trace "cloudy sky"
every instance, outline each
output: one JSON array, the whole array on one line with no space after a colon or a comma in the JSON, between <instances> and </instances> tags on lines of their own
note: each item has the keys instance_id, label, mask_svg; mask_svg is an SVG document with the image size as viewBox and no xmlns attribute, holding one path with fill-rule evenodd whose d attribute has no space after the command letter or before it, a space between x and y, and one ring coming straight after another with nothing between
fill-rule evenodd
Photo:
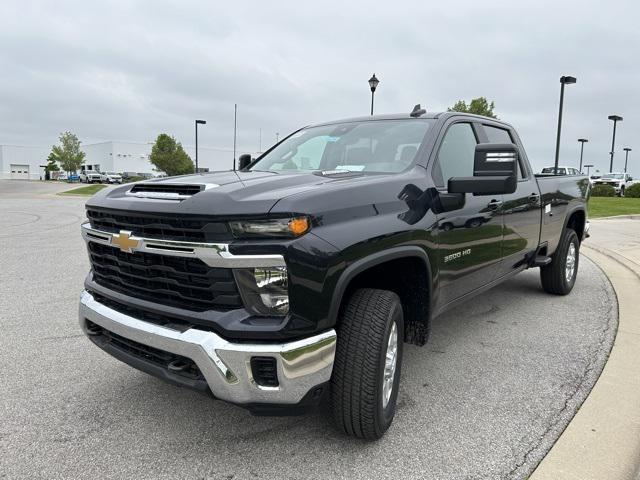
<instances>
[{"instance_id":1,"label":"cloudy sky","mask_svg":"<svg viewBox=\"0 0 640 480\"><path fill-rule=\"evenodd\" d=\"M440 112L460 99L484 96L496 102L496 114L516 127L536 168L553 163L560 75L576 75L578 84L567 86L560 163L578 166L578 137L588 137L584 161L608 171L612 124L606 117L612 113L625 117L618 129L614 170L622 170L625 146L631 146L630 170L640 175L640 4L634 1L580 2L543 1L439 1L352 2L325 0L321 2L108 1L52 1L4 0L0 3L0 144L52 145L62 130L75 131L84 143L108 140L147 142L166 131L187 145L193 144L193 118L205 118L209 123L200 131L201 146L233 147L233 103L238 103L238 150L256 152L261 128L263 149L281 135L306 124L368 113L370 97L367 81L374 71L381 82L376 95L376 113L407 112L416 102Z\"/></svg>"}]
</instances>

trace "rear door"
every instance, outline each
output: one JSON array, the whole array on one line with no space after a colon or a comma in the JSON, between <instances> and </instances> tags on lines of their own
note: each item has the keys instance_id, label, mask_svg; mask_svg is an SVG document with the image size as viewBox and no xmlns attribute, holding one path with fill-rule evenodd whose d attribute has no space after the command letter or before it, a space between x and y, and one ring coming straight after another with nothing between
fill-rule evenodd
<instances>
[{"instance_id":1,"label":"rear door","mask_svg":"<svg viewBox=\"0 0 640 480\"><path fill-rule=\"evenodd\" d=\"M526 255L536 250L538 246L541 221L541 201L537 182L529 168L526 158L519 158L517 188L515 193L503 195L503 203L499 210L503 231L502 253L503 258L498 270L498 276L506 275L522 265ZM510 143L519 144L515 132L502 125L483 123L481 137L483 143ZM525 155L524 150L520 144L520 154Z\"/></svg>"},{"instance_id":2,"label":"rear door","mask_svg":"<svg viewBox=\"0 0 640 480\"><path fill-rule=\"evenodd\" d=\"M463 207L457 210L438 214L438 259L441 305L444 305L490 282L495 278L501 257L502 229L502 219L496 212L503 198L499 195L489 196L477 196L467 193ZM446 192L448 179L452 177L473 176L473 167L475 147L480 140L478 124L467 121L452 120L446 127L439 141L438 152L432 171L433 180L438 190Z\"/></svg>"}]
</instances>

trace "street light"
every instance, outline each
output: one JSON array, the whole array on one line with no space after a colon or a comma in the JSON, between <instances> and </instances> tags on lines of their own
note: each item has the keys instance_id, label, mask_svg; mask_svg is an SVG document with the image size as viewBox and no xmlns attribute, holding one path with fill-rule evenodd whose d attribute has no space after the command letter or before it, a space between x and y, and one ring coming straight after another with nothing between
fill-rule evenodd
<instances>
[{"instance_id":1,"label":"street light","mask_svg":"<svg viewBox=\"0 0 640 480\"><path fill-rule=\"evenodd\" d=\"M625 162L624 173L627 173L627 169L628 157L630 151L632 151L632 149L628 147L626 147L622 149L626 152Z\"/></svg>"},{"instance_id":2,"label":"street light","mask_svg":"<svg viewBox=\"0 0 640 480\"><path fill-rule=\"evenodd\" d=\"M200 120L196 119L195 122L195 171L197 174L198 170L198 125L201 124L203 125L207 123L206 122L205 120Z\"/></svg>"},{"instance_id":3,"label":"street light","mask_svg":"<svg viewBox=\"0 0 640 480\"><path fill-rule=\"evenodd\" d=\"M588 143L588 139L581 138L577 141L581 143L580 162L580 164L579 171L582 172L583 152L584 148L584 143Z\"/></svg>"},{"instance_id":4,"label":"street light","mask_svg":"<svg viewBox=\"0 0 640 480\"><path fill-rule=\"evenodd\" d=\"M379 83L379 81L376 77L374 73L370 79L368 81L370 87L371 93L371 115L373 115L374 99L374 94L377 87Z\"/></svg>"},{"instance_id":5,"label":"street light","mask_svg":"<svg viewBox=\"0 0 640 480\"><path fill-rule=\"evenodd\" d=\"M613 172L613 162L615 150L615 144L616 126L618 121L623 121L623 117L616 115L611 115L607 117L609 118L608 119L613 121L613 129L612 142L612 146L610 154L610 167L609 172Z\"/></svg>"},{"instance_id":6,"label":"street light","mask_svg":"<svg viewBox=\"0 0 640 480\"><path fill-rule=\"evenodd\" d=\"M590 168L594 167L594 165L592 164L587 164L589 165L584 165L585 168L587 168L587 176L590 177Z\"/></svg>"},{"instance_id":7,"label":"street light","mask_svg":"<svg viewBox=\"0 0 640 480\"><path fill-rule=\"evenodd\" d=\"M555 155L555 164L554 172L557 173L558 166L559 160L559 149L560 145L561 129L563 108L564 90L565 84L574 84L578 81L575 77L569 76L561 76L560 79L561 87L559 109L557 135Z\"/></svg>"}]
</instances>

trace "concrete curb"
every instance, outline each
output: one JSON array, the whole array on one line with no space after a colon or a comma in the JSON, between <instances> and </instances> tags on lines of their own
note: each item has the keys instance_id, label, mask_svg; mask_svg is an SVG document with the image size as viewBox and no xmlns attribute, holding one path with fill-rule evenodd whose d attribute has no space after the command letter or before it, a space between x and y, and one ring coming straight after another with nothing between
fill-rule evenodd
<instances>
[{"instance_id":1,"label":"concrete curb","mask_svg":"<svg viewBox=\"0 0 640 480\"><path fill-rule=\"evenodd\" d=\"M606 220L625 219L640 219L640 214L626 214L622 215L610 216L605 217L601 217L589 218L590 221Z\"/></svg>"},{"instance_id":2,"label":"concrete curb","mask_svg":"<svg viewBox=\"0 0 640 480\"><path fill-rule=\"evenodd\" d=\"M623 479L635 480L639 472L640 458L640 318L637 308L637 298L640 291L640 271L629 267L630 262L620 255L607 249L591 247L585 244L582 252L597 264L609 278L618 296L619 310L619 322L617 335L607 363L600 377L589 395L563 433L530 478L534 480L547 480L570 479L580 480Z\"/></svg>"}]
</instances>

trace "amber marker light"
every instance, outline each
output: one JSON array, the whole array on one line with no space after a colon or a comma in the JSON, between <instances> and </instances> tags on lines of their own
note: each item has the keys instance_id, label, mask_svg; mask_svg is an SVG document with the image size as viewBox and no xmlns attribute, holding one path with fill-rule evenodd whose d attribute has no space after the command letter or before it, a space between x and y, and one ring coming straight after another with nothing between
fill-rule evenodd
<instances>
[{"instance_id":1,"label":"amber marker light","mask_svg":"<svg viewBox=\"0 0 640 480\"><path fill-rule=\"evenodd\" d=\"M288 226L291 233L296 236L299 236L305 233L309 230L309 221L307 217L298 217L290 220Z\"/></svg>"}]
</instances>

